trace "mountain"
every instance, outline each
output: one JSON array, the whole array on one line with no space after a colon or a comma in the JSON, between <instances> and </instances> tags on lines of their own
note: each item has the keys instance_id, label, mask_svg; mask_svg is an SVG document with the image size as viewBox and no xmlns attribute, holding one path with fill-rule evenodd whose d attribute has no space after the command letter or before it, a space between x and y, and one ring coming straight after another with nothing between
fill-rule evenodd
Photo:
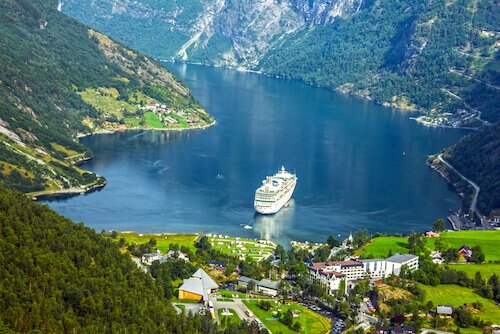
<instances>
[{"instance_id":1,"label":"mountain","mask_svg":"<svg viewBox=\"0 0 500 334\"><path fill-rule=\"evenodd\" d=\"M131 128L156 128L204 126L213 123L212 119L198 104L185 86L160 64L57 11L58 2L50 0L0 0L0 180L10 187L35 194L65 191L80 193L105 184L104 178L83 170L75 165L91 157L93 153L75 140L77 134Z\"/></svg>"},{"instance_id":2,"label":"mountain","mask_svg":"<svg viewBox=\"0 0 500 334\"><path fill-rule=\"evenodd\" d=\"M500 120L500 85L499 64L500 6L498 0L451 1L443 0L271 0L193 0L161 1L139 0L61 0L61 10L89 25L158 58L245 68L284 78L301 79L309 83L368 98L387 106L421 111L425 114L418 120L424 124L477 127Z\"/></svg>"},{"instance_id":3,"label":"mountain","mask_svg":"<svg viewBox=\"0 0 500 334\"><path fill-rule=\"evenodd\" d=\"M480 188L477 205L479 209L483 214L488 215L492 209L496 209L500 208L500 123L499 123L482 132L473 134L463 138L460 142L444 151L443 156L450 164L466 177L475 182Z\"/></svg>"},{"instance_id":4,"label":"mountain","mask_svg":"<svg viewBox=\"0 0 500 334\"><path fill-rule=\"evenodd\" d=\"M118 248L110 239L98 234L82 224L76 224L59 215L46 206L35 203L20 193L10 190L0 184L0 264L2 271L0 278L0 332L6 333L189 333L201 332L200 319L187 321L177 316L169 301L164 296L162 288L147 274L139 270L128 254L121 254Z\"/></svg>"}]
</instances>

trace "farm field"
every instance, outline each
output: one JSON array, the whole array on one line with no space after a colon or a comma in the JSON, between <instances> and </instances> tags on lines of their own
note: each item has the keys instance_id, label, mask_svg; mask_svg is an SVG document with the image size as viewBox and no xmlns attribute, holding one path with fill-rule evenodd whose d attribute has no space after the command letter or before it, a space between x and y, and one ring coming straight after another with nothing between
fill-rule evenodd
<instances>
[{"instance_id":1,"label":"farm field","mask_svg":"<svg viewBox=\"0 0 500 334\"><path fill-rule=\"evenodd\" d=\"M477 271L479 271L484 279L489 279L495 272L498 276L500 272L500 263L496 263L492 264L488 263L482 264L450 264L449 267L458 271L462 271L466 273L470 278L474 278Z\"/></svg>"},{"instance_id":2,"label":"farm field","mask_svg":"<svg viewBox=\"0 0 500 334\"><path fill-rule=\"evenodd\" d=\"M292 333L297 333L290 329L284 324L274 317L273 312L279 311L283 314L289 310L298 312L299 316L294 318L294 322L298 321L301 325L301 333L316 333L320 334L329 332L331 328L331 325L328 319L298 304L284 305L285 304L277 305L273 303L273 307L269 310L264 310L260 308L257 301L251 300L252 301L246 300L244 302L259 320L261 320L266 327L273 333L281 333L285 334Z\"/></svg>"},{"instance_id":3,"label":"farm field","mask_svg":"<svg viewBox=\"0 0 500 334\"><path fill-rule=\"evenodd\" d=\"M484 306L484 310L477 315L483 319L491 321L494 323L500 323L500 306L498 306L491 300L485 298L475 293L472 289L455 285L444 284L436 286L431 286L420 284L419 285L425 292L425 301L432 300L434 305L443 304L450 304L456 307L463 305L465 303L470 304L477 301L481 302Z\"/></svg>"},{"instance_id":4,"label":"farm field","mask_svg":"<svg viewBox=\"0 0 500 334\"><path fill-rule=\"evenodd\" d=\"M199 234L139 234L132 232L120 232L117 239L123 237L128 244L136 243L139 244L143 244L149 242L150 239L155 239L157 242L157 248L163 253L167 253L169 250L169 244L178 244L180 247L185 246L190 248L194 253L196 250L195 246L195 241L199 236Z\"/></svg>"},{"instance_id":5,"label":"farm field","mask_svg":"<svg viewBox=\"0 0 500 334\"><path fill-rule=\"evenodd\" d=\"M442 235L443 239L452 247L457 248L461 247L462 245L473 246L479 245L485 255L487 261L500 261L500 251L499 253L498 248L500 241L500 230L493 230L491 231L467 231L449 232Z\"/></svg>"},{"instance_id":6,"label":"farm field","mask_svg":"<svg viewBox=\"0 0 500 334\"><path fill-rule=\"evenodd\" d=\"M487 261L500 261L500 252L498 252L498 245L500 241L500 231L494 230L492 231L468 231L446 232L442 233L440 237L451 247L458 248L463 245L474 246L479 245L485 255ZM408 253L406 237L379 237L371 240L368 244L357 250L355 254L365 258L372 256L376 258L386 258L390 249L393 254L398 253ZM434 250L434 245L436 238L427 238L427 245L430 250Z\"/></svg>"},{"instance_id":7,"label":"farm field","mask_svg":"<svg viewBox=\"0 0 500 334\"><path fill-rule=\"evenodd\" d=\"M146 125L149 127L157 129L163 129L165 128L165 124L162 122L160 120L156 114L152 112L147 112L144 114Z\"/></svg>"}]
</instances>

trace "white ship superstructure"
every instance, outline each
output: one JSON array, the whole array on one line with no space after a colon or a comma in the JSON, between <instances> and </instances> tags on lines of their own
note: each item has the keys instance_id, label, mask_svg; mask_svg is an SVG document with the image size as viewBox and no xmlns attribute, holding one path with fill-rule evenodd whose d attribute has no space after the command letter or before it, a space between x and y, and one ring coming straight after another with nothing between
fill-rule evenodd
<instances>
[{"instance_id":1,"label":"white ship superstructure","mask_svg":"<svg viewBox=\"0 0 500 334\"><path fill-rule=\"evenodd\" d=\"M286 171L284 167L281 167L280 171L273 176L267 176L265 180L262 181L262 186L257 189L255 194L254 207L257 212L263 214L273 214L279 211L291 198L297 182L297 178L296 175Z\"/></svg>"}]
</instances>

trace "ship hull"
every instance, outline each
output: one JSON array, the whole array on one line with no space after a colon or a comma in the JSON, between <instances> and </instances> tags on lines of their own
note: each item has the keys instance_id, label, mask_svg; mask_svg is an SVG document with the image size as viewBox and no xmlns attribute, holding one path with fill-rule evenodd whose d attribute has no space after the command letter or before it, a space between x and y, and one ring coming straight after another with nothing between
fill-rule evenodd
<instances>
[{"instance_id":1,"label":"ship hull","mask_svg":"<svg viewBox=\"0 0 500 334\"><path fill-rule=\"evenodd\" d=\"M296 184L296 179L285 192L282 197L275 201L270 204L267 202L262 202L258 200L254 200L254 207L256 212L260 214L267 215L271 215L277 213L291 198L293 194Z\"/></svg>"}]
</instances>

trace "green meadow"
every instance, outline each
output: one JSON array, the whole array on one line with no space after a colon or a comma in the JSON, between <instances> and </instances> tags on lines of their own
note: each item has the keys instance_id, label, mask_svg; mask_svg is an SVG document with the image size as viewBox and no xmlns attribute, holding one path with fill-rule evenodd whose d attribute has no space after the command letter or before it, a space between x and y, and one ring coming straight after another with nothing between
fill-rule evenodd
<instances>
[{"instance_id":1,"label":"green meadow","mask_svg":"<svg viewBox=\"0 0 500 334\"><path fill-rule=\"evenodd\" d=\"M500 242L500 231L494 230L490 231L468 231L446 232L442 233L440 237L451 247L458 248L463 245L474 246L479 245L484 253L487 261L500 261L500 253L497 248ZM394 253L408 253L408 243L406 237L378 237L373 239L366 245L356 251L356 255L363 257L373 256L386 258L390 249ZM427 238L427 245L430 250L434 250L434 245L436 238Z\"/></svg>"},{"instance_id":2,"label":"green meadow","mask_svg":"<svg viewBox=\"0 0 500 334\"><path fill-rule=\"evenodd\" d=\"M444 284L436 286L431 286L419 284L420 288L424 289L425 295L425 301L432 300L434 305L446 304L450 304L456 307L466 304L471 304L478 301L482 303L484 307L482 311L478 312L476 315L483 319L495 323L500 323L500 306L497 306L493 300L487 299L477 294L470 288L453 285Z\"/></svg>"}]
</instances>

